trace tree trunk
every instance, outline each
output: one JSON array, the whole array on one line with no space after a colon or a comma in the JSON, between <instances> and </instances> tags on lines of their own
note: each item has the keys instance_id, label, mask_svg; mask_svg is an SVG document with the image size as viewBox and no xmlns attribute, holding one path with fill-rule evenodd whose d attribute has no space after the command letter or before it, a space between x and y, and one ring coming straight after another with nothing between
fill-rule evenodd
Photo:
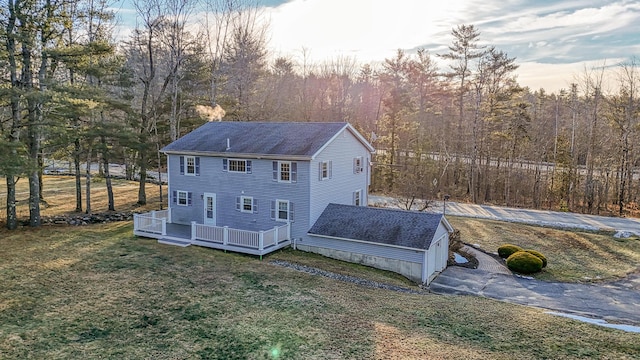
<instances>
[{"instance_id":1,"label":"tree trunk","mask_svg":"<svg viewBox=\"0 0 640 360\"><path fill-rule=\"evenodd\" d=\"M109 167L109 153L108 155L106 140L104 136L101 136L101 141L103 150L102 152L103 170L107 192L108 198L108 211L115 211L114 197Z\"/></svg>"},{"instance_id":2,"label":"tree trunk","mask_svg":"<svg viewBox=\"0 0 640 360\"><path fill-rule=\"evenodd\" d=\"M44 159L44 155L41 151L38 155L38 172L39 192L39 198L40 202L44 202L43 191L43 179Z\"/></svg>"},{"instance_id":3,"label":"tree trunk","mask_svg":"<svg viewBox=\"0 0 640 360\"><path fill-rule=\"evenodd\" d=\"M11 82L11 95L10 99L11 111L11 129L9 135L9 141L12 146L10 155L13 159L18 160L18 156L16 147L19 143L20 125L21 116L20 111L20 100L19 89L21 85L18 76L17 56L14 36L16 19L16 10L14 1L9 1L9 16L6 27L6 46ZM16 207L16 184L15 171L11 171L10 175L5 173L7 189L6 210L6 225L7 229L12 230L16 229L18 225Z\"/></svg>"},{"instance_id":4,"label":"tree trunk","mask_svg":"<svg viewBox=\"0 0 640 360\"><path fill-rule=\"evenodd\" d=\"M81 151L80 142L80 138L74 138L74 167L75 179L76 207L75 212L83 212L82 195L81 180L81 176L80 161L81 163L80 155Z\"/></svg>"},{"instance_id":5,"label":"tree trunk","mask_svg":"<svg viewBox=\"0 0 640 360\"><path fill-rule=\"evenodd\" d=\"M11 175L7 175L6 178L7 191L6 210L6 215L7 217L6 222L6 226L8 230L13 230L17 229L18 223L17 219L16 204L16 181L15 177Z\"/></svg>"},{"instance_id":6,"label":"tree trunk","mask_svg":"<svg viewBox=\"0 0 640 360\"><path fill-rule=\"evenodd\" d=\"M86 207L85 214L91 214L91 172L90 174L91 168L91 156L92 150L90 144L87 153L86 165L85 184L85 189Z\"/></svg>"}]
</instances>

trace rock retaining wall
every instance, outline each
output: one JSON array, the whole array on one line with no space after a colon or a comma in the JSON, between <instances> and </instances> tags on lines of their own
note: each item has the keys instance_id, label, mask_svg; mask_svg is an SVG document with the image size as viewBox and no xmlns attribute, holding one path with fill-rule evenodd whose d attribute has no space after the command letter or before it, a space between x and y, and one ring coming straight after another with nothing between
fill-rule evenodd
<instances>
[{"instance_id":1,"label":"rock retaining wall","mask_svg":"<svg viewBox=\"0 0 640 360\"><path fill-rule=\"evenodd\" d=\"M104 223L120 221L131 221L135 212L128 211L126 212L113 212L89 214L73 214L42 217L41 222L44 225L64 225L62 224L78 226L100 223ZM28 220L22 222L25 226L29 224Z\"/></svg>"}]
</instances>

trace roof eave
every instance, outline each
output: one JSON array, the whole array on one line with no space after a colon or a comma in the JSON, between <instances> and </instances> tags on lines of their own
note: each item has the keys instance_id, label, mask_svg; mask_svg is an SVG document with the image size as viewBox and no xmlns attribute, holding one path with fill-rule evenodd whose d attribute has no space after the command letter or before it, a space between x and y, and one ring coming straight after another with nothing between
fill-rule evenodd
<instances>
[{"instance_id":1,"label":"roof eave","mask_svg":"<svg viewBox=\"0 0 640 360\"><path fill-rule=\"evenodd\" d=\"M362 243L375 244L383 246L387 246L397 248L416 251L421 252L428 251L428 249L420 248L416 248L398 245L389 244L385 243L370 241L355 239L339 237L327 235L317 234L308 232L307 235L325 238L339 240L357 242Z\"/></svg>"},{"instance_id":2,"label":"roof eave","mask_svg":"<svg viewBox=\"0 0 640 360\"><path fill-rule=\"evenodd\" d=\"M451 224L448 221L444 215L442 215L441 220L440 220L443 224L449 233L451 233L455 230Z\"/></svg>"},{"instance_id":3,"label":"roof eave","mask_svg":"<svg viewBox=\"0 0 640 360\"><path fill-rule=\"evenodd\" d=\"M177 155L202 156L247 159L256 159L279 160L304 161L310 161L312 157L305 155L270 154L239 153L227 152L217 152L199 151L187 150L183 151L179 150L165 150L163 149L159 152L169 155Z\"/></svg>"}]
</instances>

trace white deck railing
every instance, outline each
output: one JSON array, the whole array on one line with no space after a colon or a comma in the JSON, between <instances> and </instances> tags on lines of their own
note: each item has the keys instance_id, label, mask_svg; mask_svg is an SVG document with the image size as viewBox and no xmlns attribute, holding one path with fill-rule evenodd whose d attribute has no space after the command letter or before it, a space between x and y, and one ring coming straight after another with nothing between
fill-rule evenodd
<instances>
[{"instance_id":1,"label":"white deck railing","mask_svg":"<svg viewBox=\"0 0 640 360\"><path fill-rule=\"evenodd\" d=\"M222 227L199 224L191 222L191 241L197 240L217 243L225 245L231 245L252 248L262 250L267 247L275 245L290 238L290 225L287 224L264 231L252 231L233 229L226 226Z\"/></svg>"},{"instance_id":2,"label":"white deck railing","mask_svg":"<svg viewBox=\"0 0 640 360\"><path fill-rule=\"evenodd\" d=\"M166 219L168 223L171 223L171 210L169 207L168 209L162 210L151 211L151 213L150 214L156 218L162 218Z\"/></svg>"},{"instance_id":3,"label":"white deck railing","mask_svg":"<svg viewBox=\"0 0 640 360\"><path fill-rule=\"evenodd\" d=\"M156 214L152 213L138 214L134 214L134 231L138 231L157 234L166 235L166 228L167 218L160 218L153 216Z\"/></svg>"}]
</instances>

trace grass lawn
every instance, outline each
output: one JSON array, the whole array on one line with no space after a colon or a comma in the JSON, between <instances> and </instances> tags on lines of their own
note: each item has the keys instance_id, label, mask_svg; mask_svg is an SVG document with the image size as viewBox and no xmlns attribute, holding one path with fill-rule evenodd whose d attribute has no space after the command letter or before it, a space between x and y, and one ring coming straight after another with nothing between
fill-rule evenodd
<instances>
[{"instance_id":1,"label":"grass lawn","mask_svg":"<svg viewBox=\"0 0 640 360\"><path fill-rule=\"evenodd\" d=\"M131 222L81 227L47 227L14 231L0 230L0 359L47 359L106 358L129 359L360 359L383 358L410 359L560 359L583 358L636 359L640 356L640 334L627 333L549 315L538 309L469 296L413 295L367 288L272 265L267 260L275 258L382 281L410 286L406 281L392 274L289 250L274 254L261 261L254 257L197 247L182 248L162 245L153 240L133 237Z\"/></svg>"},{"instance_id":2,"label":"grass lawn","mask_svg":"<svg viewBox=\"0 0 640 360\"><path fill-rule=\"evenodd\" d=\"M542 280L547 280L569 282L577 282L599 280L614 280L640 269L640 239L636 237L628 239L620 239L613 237L614 232L604 232L572 231L506 222L460 217L447 217L451 224L461 232L461 238L464 243L477 244L484 250L491 253L496 253L499 246L508 243L517 245L526 249L533 249L541 252L548 258L548 266L541 272L532 276Z\"/></svg>"},{"instance_id":3,"label":"grass lawn","mask_svg":"<svg viewBox=\"0 0 640 360\"><path fill-rule=\"evenodd\" d=\"M56 176L48 175L43 177L43 194L46 204L41 204L41 216L50 216L75 212L75 176ZM112 179L115 206L117 211L135 210L154 210L160 208L158 185L146 183L147 205L141 208L136 205L139 183L120 179ZM93 212L103 212L107 210L108 206L107 192L104 178L94 176L91 186L91 204ZM16 197L17 203L16 212L20 220L28 220L29 216L28 200L29 194L28 179L22 177L18 182L16 190ZM0 203L6 204L6 182L2 181L0 185ZM83 177L82 184L83 209L86 209L86 198L85 180ZM4 223L6 219L6 211L2 210L0 214L0 223ZM166 193L167 189L166 184L163 188L165 208L166 206Z\"/></svg>"}]
</instances>

